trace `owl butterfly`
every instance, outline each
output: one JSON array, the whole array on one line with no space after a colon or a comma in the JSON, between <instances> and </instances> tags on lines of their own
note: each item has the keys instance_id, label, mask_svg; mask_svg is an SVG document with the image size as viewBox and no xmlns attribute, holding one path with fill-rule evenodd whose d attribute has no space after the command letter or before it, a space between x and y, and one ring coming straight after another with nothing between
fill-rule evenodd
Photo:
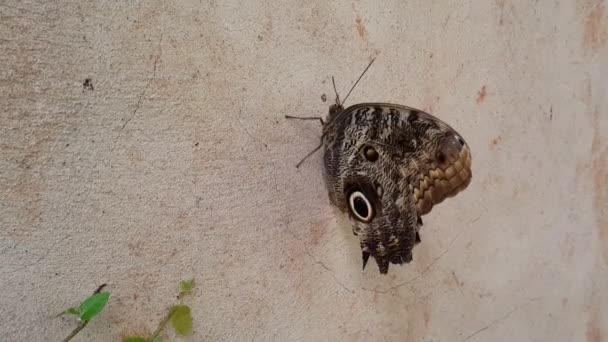
<instances>
[{"instance_id":1,"label":"owl butterfly","mask_svg":"<svg viewBox=\"0 0 608 342\"><path fill-rule=\"evenodd\" d=\"M320 118L286 116L287 118L320 120L323 126L321 144L301 160L297 167L307 158L323 146L324 152L324 178L331 203L349 216L354 234L359 237L364 270L370 256L375 259L381 274L387 274L390 263L399 264L412 262L412 247L421 242L419 230L422 225L421 216L429 213L434 206L464 190L472 180L470 148L460 134L446 123L431 114L406 106L387 103L359 103L344 109L344 102L373 62L372 60L341 103L336 89L336 103L329 107L329 114L325 122Z\"/></svg>"}]
</instances>

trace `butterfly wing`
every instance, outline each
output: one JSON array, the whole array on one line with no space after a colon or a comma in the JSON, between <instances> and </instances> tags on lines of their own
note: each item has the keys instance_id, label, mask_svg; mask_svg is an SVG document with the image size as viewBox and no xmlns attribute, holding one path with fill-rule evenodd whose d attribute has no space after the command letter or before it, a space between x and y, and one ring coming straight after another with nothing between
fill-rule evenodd
<instances>
[{"instance_id":1,"label":"butterfly wing","mask_svg":"<svg viewBox=\"0 0 608 342\"><path fill-rule=\"evenodd\" d=\"M419 240L418 229L421 216L429 212L434 205L464 189L470 181L470 152L467 145L457 132L436 117L409 107L379 103L353 105L346 109L333 106L323 131L325 176L330 202L344 212L348 212L353 224L353 233L360 238L364 268L370 256L375 258L381 273L387 273L389 263L400 264L412 261L412 248Z\"/></svg>"},{"instance_id":2,"label":"butterfly wing","mask_svg":"<svg viewBox=\"0 0 608 342\"><path fill-rule=\"evenodd\" d=\"M361 108L361 110L336 117L333 129L327 133L324 140L325 146L324 160L325 166L325 180L331 203L349 215L353 224L353 233L359 237L364 268L371 255L376 261L381 273L388 273L389 263L400 264L410 262L412 258L412 249L416 241L417 223L416 207L413 198L407 189L401 189L399 166L393 154L391 128L381 118L383 111L377 108L375 114L366 115L367 111Z\"/></svg>"}]
</instances>

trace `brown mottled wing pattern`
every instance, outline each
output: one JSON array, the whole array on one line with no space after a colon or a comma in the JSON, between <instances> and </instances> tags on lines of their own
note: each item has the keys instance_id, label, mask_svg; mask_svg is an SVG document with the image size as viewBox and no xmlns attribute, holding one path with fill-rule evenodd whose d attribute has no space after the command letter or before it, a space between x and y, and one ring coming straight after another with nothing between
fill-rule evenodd
<instances>
[{"instance_id":1,"label":"brown mottled wing pattern","mask_svg":"<svg viewBox=\"0 0 608 342\"><path fill-rule=\"evenodd\" d=\"M463 139L454 129L432 115L404 106L382 103L356 104L346 109L339 105L332 106L323 130L325 180L329 195L330 202L344 212L348 213L353 223L353 233L359 237L364 268L370 255L376 260L381 273L388 273L389 263L400 264L411 262L413 246L420 241L418 233L421 216L429 212L434 205L464 189L470 181L470 151Z\"/></svg>"}]
</instances>

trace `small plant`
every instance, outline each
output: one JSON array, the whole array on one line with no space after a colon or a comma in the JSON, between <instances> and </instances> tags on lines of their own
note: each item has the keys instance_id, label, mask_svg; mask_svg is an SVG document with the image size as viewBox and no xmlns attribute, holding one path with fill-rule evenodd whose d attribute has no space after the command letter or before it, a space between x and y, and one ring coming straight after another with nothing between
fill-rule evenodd
<instances>
[{"instance_id":1,"label":"small plant","mask_svg":"<svg viewBox=\"0 0 608 342\"><path fill-rule=\"evenodd\" d=\"M80 323L62 342L68 342L82 330L86 327L88 323L104 309L109 300L110 294L109 292L101 292L106 285L107 284L103 284L90 296L83 301L77 308L75 307L70 308L59 314L57 317L66 314L77 316Z\"/></svg>"},{"instance_id":2,"label":"small plant","mask_svg":"<svg viewBox=\"0 0 608 342\"><path fill-rule=\"evenodd\" d=\"M181 304L177 304L171 307L165 318L160 323L153 335L150 338L135 336L123 338L123 342L160 342L160 334L169 322L170 320L174 329L179 335L186 336L192 332L192 319L190 307L181 302L184 296L190 293L194 287L194 279L187 281L180 281L178 298Z\"/></svg>"}]
</instances>

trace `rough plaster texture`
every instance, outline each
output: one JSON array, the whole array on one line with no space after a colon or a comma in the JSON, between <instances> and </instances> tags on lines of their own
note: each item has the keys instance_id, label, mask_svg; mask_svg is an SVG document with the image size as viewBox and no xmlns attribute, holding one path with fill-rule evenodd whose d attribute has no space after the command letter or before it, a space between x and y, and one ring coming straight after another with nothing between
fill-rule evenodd
<instances>
[{"instance_id":1,"label":"rough plaster texture","mask_svg":"<svg viewBox=\"0 0 608 342\"><path fill-rule=\"evenodd\" d=\"M485 1L289 1L269 3L246 1L0 1L0 331L3 341L57 341L72 331L74 320L53 316L83 298L104 282L113 295L107 308L76 341L117 341L124 335L151 333L173 302L178 280L194 277L199 285L189 300L195 320L193 341L590 341L608 341L608 2L599 0ZM362 272L359 248L348 223L329 206L321 175L321 154L317 154L298 170L293 165L317 144L321 129L316 122L285 121L283 115L325 115L334 96L329 76L336 75L339 89L343 94L373 55L378 59L348 102L391 101L425 109L447 121L462 133L472 148L474 180L464 193L439 205L425 219L421 244L414 250L414 262L403 267L392 266L387 277L380 275L374 262Z\"/></svg>"}]
</instances>

